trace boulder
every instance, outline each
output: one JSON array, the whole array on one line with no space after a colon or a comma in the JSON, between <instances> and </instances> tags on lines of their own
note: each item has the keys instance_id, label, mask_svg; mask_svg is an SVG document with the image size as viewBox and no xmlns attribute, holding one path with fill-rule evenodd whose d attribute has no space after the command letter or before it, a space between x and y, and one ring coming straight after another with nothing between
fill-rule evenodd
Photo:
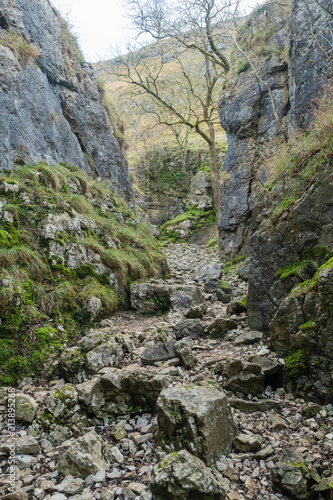
<instances>
[{"instance_id":1,"label":"boulder","mask_svg":"<svg viewBox=\"0 0 333 500\"><path fill-rule=\"evenodd\" d=\"M35 416L36 412L38 408L38 405L34 398L26 394L19 392L15 393L15 405L16 411L15 416L16 420L24 422L31 423Z\"/></svg>"},{"instance_id":2,"label":"boulder","mask_svg":"<svg viewBox=\"0 0 333 500\"><path fill-rule=\"evenodd\" d=\"M78 399L81 404L83 403L84 407L91 413L96 415L103 406L105 402L104 395L104 390L99 378L94 378L76 386L76 388L78 395Z\"/></svg>"},{"instance_id":3,"label":"boulder","mask_svg":"<svg viewBox=\"0 0 333 500\"><path fill-rule=\"evenodd\" d=\"M175 324L174 328L174 332L177 339L185 337L190 337L193 339L198 339L204 333L205 327L204 323L197 319L185 319Z\"/></svg>"},{"instance_id":4,"label":"boulder","mask_svg":"<svg viewBox=\"0 0 333 500\"><path fill-rule=\"evenodd\" d=\"M101 368L108 367L119 367L120 363L123 358L123 352L121 348L118 343L114 342L110 342L106 343L103 343L97 346L93 349L87 353L86 360L86 366L90 373L97 373Z\"/></svg>"},{"instance_id":5,"label":"boulder","mask_svg":"<svg viewBox=\"0 0 333 500\"><path fill-rule=\"evenodd\" d=\"M237 329L237 325L238 326L236 322L230 319L224 318L217 318L208 326L209 336L212 338L223 338L230 330Z\"/></svg>"},{"instance_id":6,"label":"boulder","mask_svg":"<svg viewBox=\"0 0 333 500\"><path fill-rule=\"evenodd\" d=\"M216 264L212 263L202 267L199 272L198 275L196 275L194 279L197 281L206 281L206 279L210 278L218 280L220 280L222 275L221 264Z\"/></svg>"},{"instance_id":7,"label":"boulder","mask_svg":"<svg viewBox=\"0 0 333 500\"><path fill-rule=\"evenodd\" d=\"M41 449L36 439L32 436L26 435L28 436L17 437L19 438L13 438L4 443L1 443L0 450L5 452L9 454L11 450L10 445L11 443L15 443L15 454L20 455L25 455L38 454L41 450Z\"/></svg>"},{"instance_id":8,"label":"boulder","mask_svg":"<svg viewBox=\"0 0 333 500\"><path fill-rule=\"evenodd\" d=\"M263 441L263 439L260 435L246 434L240 434L234 439L233 443L235 447L236 450L242 452L246 453L247 452L252 452L257 450L262 447L261 446Z\"/></svg>"},{"instance_id":9,"label":"boulder","mask_svg":"<svg viewBox=\"0 0 333 500\"><path fill-rule=\"evenodd\" d=\"M83 488L83 483L84 481L80 478L74 478L73 476L69 475L65 477L65 478L62 482L54 487L54 489L60 493L63 493L69 495L74 495L79 494L82 492Z\"/></svg>"},{"instance_id":10,"label":"boulder","mask_svg":"<svg viewBox=\"0 0 333 500\"><path fill-rule=\"evenodd\" d=\"M143 365L152 365L157 362L161 361L165 361L174 357L175 357L174 346L176 342L169 341L167 342L160 342L147 348L144 352L141 357L141 361Z\"/></svg>"},{"instance_id":11,"label":"boulder","mask_svg":"<svg viewBox=\"0 0 333 500\"><path fill-rule=\"evenodd\" d=\"M269 411L279 406L280 404L278 401L270 399L266 399L258 401L250 401L238 398L229 398L229 402L231 407L238 409L243 413L248 413L261 412L261 413Z\"/></svg>"},{"instance_id":12,"label":"boulder","mask_svg":"<svg viewBox=\"0 0 333 500\"><path fill-rule=\"evenodd\" d=\"M64 476L71 475L75 477L79 477L85 479L88 475L97 473L99 471L103 471L107 468L107 463L104 456L107 448L103 440L93 431L85 434L74 442L61 456L57 468L60 474Z\"/></svg>"},{"instance_id":13,"label":"boulder","mask_svg":"<svg viewBox=\"0 0 333 500\"><path fill-rule=\"evenodd\" d=\"M88 378L86 371L85 364L85 355L81 352L81 348L77 346L73 346L65 349L61 354L59 360L59 371L61 376L67 381L75 384L79 384Z\"/></svg>"},{"instance_id":14,"label":"boulder","mask_svg":"<svg viewBox=\"0 0 333 500\"><path fill-rule=\"evenodd\" d=\"M45 400L45 406L54 417L65 416L70 416L77 411L78 394L74 385L70 384L66 384L59 389L55 391L52 395L47 397Z\"/></svg>"},{"instance_id":15,"label":"boulder","mask_svg":"<svg viewBox=\"0 0 333 500\"><path fill-rule=\"evenodd\" d=\"M186 337L174 343L174 351L176 356L179 357L183 366L188 369L193 369L197 361L197 360L192 351L193 342L191 337Z\"/></svg>"},{"instance_id":16,"label":"boulder","mask_svg":"<svg viewBox=\"0 0 333 500\"><path fill-rule=\"evenodd\" d=\"M199 305L203 300L200 290L196 285L177 285L159 284L148 282L150 283L134 284L130 284L131 304L132 308L141 314L162 314L168 312L171 308L175 310L187 310L193 306Z\"/></svg>"},{"instance_id":17,"label":"boulder","mask_svg":"<svg viewBox=\"0 0 333 500\"><path fill-rule=\"evenodd\" d=\"M199 304L201 305L191 307L191 308L184 313L185 318L192 319L202 319L206 313L208 308L206 304L205 303Z\"/></svg>"},{"instance_id":18,"label":"boulder","mask_svg":"<svg viewBox=\"0 0 333 500\"><path fill-rule=\"evenodd\" d=\"M245 363L238 359L231 359L222 364L223 382L223 387L227 390L234 392L234 393L239 392L246 395L249 394L254 395L263 392L263 387L265 376L260 366L253 363Z\"/></svg>"},{"instance_id":19,"label":"boulder","mask_svg":"<svg viewBox=\"0 0 333 500\"><path fill-rule=\"evenodd\" d=\"M167 455L163 461L153 467L151 490L155 494L160 495L167 500L190 500L194 499L207 500L224 500L227 498L225 489L217 480L212 473L199 458L193 456L186 449Z\"/></svg>"},{"instance_id":20,"label":"boulder","mask_svg":"<svg viewBox=\"0 0 333 500\"><path fill-rule=\"evenodd\" d=\"M200 386L187 386L178 384L162 391L157 401L157 425L155 434L156 440L161 446L170 447L170 451L185 448L208 464L218 459L221 455L230 451L232 442L237 433L237 429L232 417L227 398L224 392Z\"/></svg>"}]
</instances>

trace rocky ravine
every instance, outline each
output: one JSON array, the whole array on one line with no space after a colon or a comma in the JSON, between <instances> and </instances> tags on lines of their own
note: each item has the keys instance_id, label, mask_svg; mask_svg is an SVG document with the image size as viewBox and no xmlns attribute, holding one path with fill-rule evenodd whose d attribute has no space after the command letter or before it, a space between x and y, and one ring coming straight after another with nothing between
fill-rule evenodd
<instances>
[{"instance_id":1,"label":"rocky ravine","mask_svg":"<svg viewBox=\"0 0 333 500\"><path fill-rule=\"evenodd\" d=\"M47 385L36 385L26 379L16 394L16 493L8 493L7 471L10 450L5 403L1 408L1 491L3 499L127 499L262 499L332 499L333 470L331 461L333 442L333 407L315 405L293 397L282 389L283 361L271 353L261 332L249 331L243 300L247 287L246 281L232 273L221 275L221 266L214 252L202 247L179 244L166 249L172 276L165 281L152 280L147 284L132 285L132 306L137 310L119 314L107 320L51 363L56 375ZM6 402L7 388L2 388L1 401ZM246 280L246 267L240 273Z\"/></svg>"}]
</instances>

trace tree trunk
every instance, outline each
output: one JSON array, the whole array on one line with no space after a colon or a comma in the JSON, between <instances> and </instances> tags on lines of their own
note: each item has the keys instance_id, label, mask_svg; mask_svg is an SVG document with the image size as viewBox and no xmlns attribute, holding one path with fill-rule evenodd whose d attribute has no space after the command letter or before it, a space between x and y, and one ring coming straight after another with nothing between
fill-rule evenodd
<instances>
[{"instance_id":1,"label":"tree trunk","mask_svg":"<svg viewBox=\"0 0 333 500\"><path fill-rule=\"evenodd\" d=\"M210 144L209 142L209 156L210 164L211 180L213 199L214 208L216 212L218 211L219 199L219 187L218 168L217 153L216 148L214 124L207 120L207 124L209 129Z\"/></svg>"}]
</instances>

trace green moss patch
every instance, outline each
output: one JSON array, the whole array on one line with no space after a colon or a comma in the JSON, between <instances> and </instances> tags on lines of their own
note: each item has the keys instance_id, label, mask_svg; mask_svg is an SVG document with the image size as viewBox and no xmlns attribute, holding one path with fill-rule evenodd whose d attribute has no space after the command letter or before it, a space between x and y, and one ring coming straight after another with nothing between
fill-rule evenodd
<instances>
[{"instance_id":1,"label":"green moss patch","mask_svg":"<svg viewBox=\"0 0 333 500\"><path fill-rule=\"evenodd\" d=\"M286 379L294 379L304 373L307 367L305 358L303 353L299 350L295 351L291 351L286 355L284 359L285 363L284 368L284 375Z\"/></svg>"},{"instance_id":2,"label":"green moss patch","mask_svg":"<svg viewBox=\"0 0 333 500\"><path fill-rule=\"evenodd\" d=\"M191 207L184 213L177 216L163 224L160 228L161 234L161 240L175 242L182 240L182 237L180 233L180 229L179 225L183 222L188 221L192 221L192 227L189 232L189 235L192 235L203 228L207 224L211 224L216 222L216 215L213 210L209 211L205 211L197 208L198 207Z\"/></svg>"}]
</instances>

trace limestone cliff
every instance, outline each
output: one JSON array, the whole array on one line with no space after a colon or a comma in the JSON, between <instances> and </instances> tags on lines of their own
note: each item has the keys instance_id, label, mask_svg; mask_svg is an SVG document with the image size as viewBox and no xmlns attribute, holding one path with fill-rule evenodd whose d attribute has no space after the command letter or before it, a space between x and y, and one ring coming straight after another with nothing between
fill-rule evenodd
<instances>
[{"instance_id":1,"label":"limestone cliff","mask_svg":"<svg viewBox=\"0 0 333 500\"><path fill-rule=\"evenodd\" d=\"M306 395L321 402L332 401L333 356L332 351L332 308L331 301L333 233L332 228L333 207L332 200L332 96L329 84L332 74L332 46L328 40L333 31L333 16L312 0L306 2L295 0L292 5L288 30L283 19L276 18L274 33L269 40L282 48L289 38L287 59L285 50L270 57L263 70L272 91L282 126L278 128L266 88L258 83L251 68L240 72L232 92L227 88L220 102L221 122L228 134L229 152L224 166L225 174L222 184L219 216L220 252L223 257L233 257L238 254L250 254L249 290L247 302L250 328L270 332L272 346L286 361L286 382ZM260 154L261 149L271 149L268 164ZM256 17L272 15L263 7ZM315 111L320 104L320 112Z\"/></svg>"},{"instance_id":2,"label":"limestone cliff","mask_svg":"<svg viewBox=\"0 0 333 500\"><path fill-rule=\"evenodd\" d=\"M106 111L101 100L93 70L90 65L84 62L75 40L70 33L66 24L52 7L48 0L0 0L0 170L12 170L16 164L33 164L42 161L52 164L63 162L74 165L95 176L107 179L110 187L119 194L127 198L131 198L131 188L127 168L127 164L116 139Z\"/></svg>"},{"instance_id":3,"label":"limestone cliff","mask_svg":"<svg viewBox=\"0 0 333 500\"><path fill-rule=\"evenodd\" d=\"M291 137L298 127L306 128L312 119L315 100L321 95L322 89L330 76L327 58L332 48L328 39L333 27L333 18L313 0L307 3L313 17L311 17L304 1L295 0L292 5L288 26L288 14L271 6L264 6L247 19L244 25L245 29L251 26L258 37L257 30L261 30L260 37L265 40L265 48L259 56L261 77L269 84L272 91L278 115L282 123L282 132L279 128L273 112L272 103L267 90L258 80L252 69L246 65L239 68L231 83L227 84L220 102L220 115L222 127L226 130L228 139L228 156L222 168L225 172L220 191L219 225L220 241L220 252L222 257L231 258L240 253L248 253L250 236L257 230L259 224L256 191L256 185L267 182L266 173L258 163L258 151L283 132ZM317 38L317 43L312 31Z\"/></svg>"}]
</instances>

